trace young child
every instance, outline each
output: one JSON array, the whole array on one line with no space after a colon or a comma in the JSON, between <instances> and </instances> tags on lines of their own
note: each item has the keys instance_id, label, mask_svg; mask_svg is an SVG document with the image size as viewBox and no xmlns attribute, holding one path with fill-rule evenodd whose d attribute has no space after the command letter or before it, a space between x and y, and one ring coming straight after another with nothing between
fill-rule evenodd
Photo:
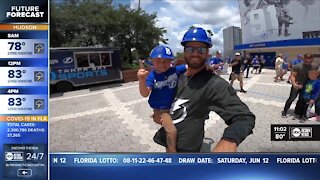
<instances>
[{"instance_id":1,"label":"young child","mask_svg":"<svg viewBox=\"0 0 320 180\"><path fill-rule=\"evenodd\" d=\"M320 93L320 79L318 79L319 75L318 67L316 66L312 66L312 68L308 73L309 80L307 82L304 89L303 96L305 101L305 105L303 110L304 114L306 114L310 121L311 120L319 120L320 118L320 103L319 99ZM310 117L310 112L311 108L314 104L315 106L316 117ZM300 122L304 122L304 120L300 120Z\"/></svg>"},{"instance_id":2,"label":"young child","mask_svg":"<svg viewBox=\"0 0 320 180\"><path fill-rule=\"evenodd\" d=\"M287 57L284 57L284 62L283 60L282 66L280 72L281 70L281 74L280 77L281 81L285 81L284 80L283 78L285 74L287 74L289 66L288 60Z\"/></svg>"},{"instance_id":3,"label":"young child","mask_svg":"<svg viewBox=\"0 0 320 180\"><path fill-rule=\"evenodd\" d=\"M161 123L166 132L167 152L176 152L176 145L177 131L175 126L169 114L169 111L175 95L178 81L178 76L186 71L186 65L182 65L174 67L171 67L171 62L174 58L173 54L170 48L166 46L161 45L157 46L151 51L150 56L154 69L150 73L144 69L140 68L137 75L139 80L139 86L140 94L144 97L150 96L148 102L150 106L154 109L154 112L161 112Z\"/></svg>"}]
</instances>

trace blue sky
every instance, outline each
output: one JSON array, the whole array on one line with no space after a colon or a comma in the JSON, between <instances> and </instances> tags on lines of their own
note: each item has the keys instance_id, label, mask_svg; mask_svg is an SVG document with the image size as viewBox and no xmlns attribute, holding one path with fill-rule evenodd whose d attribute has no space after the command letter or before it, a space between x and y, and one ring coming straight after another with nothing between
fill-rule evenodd
<instances>
[{"instance_id":1,"label":"blue sky","mask_svg":"<svg viewBox=\"0 0 320 180\"><path fill-rule=\"evenodd\" d=\"M241 26L240 20L238 0L141 0L140 4L142 9L149 13L157 12L157 26L166 28L168 30L164 37L169 39L169 45L173 50L175 52L182 51L182 47L180 44L183 35L189 27L193 25L207 29L209 29L215 33L212 37L213 47L210 52L217 50L223 50L223 36L222 29L231 26ZM129 4L130 2L131 8L138 8L138 0L117 0L117 2Z\"/></svg>"}]
</instances>

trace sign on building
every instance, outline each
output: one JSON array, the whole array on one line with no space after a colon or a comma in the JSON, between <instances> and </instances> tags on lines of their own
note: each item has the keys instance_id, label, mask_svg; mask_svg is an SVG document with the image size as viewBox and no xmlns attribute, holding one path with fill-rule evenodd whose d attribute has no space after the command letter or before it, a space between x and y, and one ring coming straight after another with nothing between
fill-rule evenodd
<instances>
[{"instance_id":1,"label":"sign on building","mask_svg":"<svg viewBox=\"0 0 320 180\"><path fill-rule=\"evenodd\" d=\"M273 41L293 39L314 38L320 38L320 23L319 19L320 15L320 0L239 0L241 20L243 36L243 43L252 43L269 41Z\"/></svg>"}]
</instances>

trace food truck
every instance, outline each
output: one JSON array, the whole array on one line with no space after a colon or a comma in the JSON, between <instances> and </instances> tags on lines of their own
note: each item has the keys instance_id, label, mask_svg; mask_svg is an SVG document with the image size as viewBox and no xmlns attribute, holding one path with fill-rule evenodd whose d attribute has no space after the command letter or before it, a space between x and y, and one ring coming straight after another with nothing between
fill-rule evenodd
<instances>
[{"instance_id":1,"label":"food truck","mask_svg":"<svg viewBox=\"0 0 320 180\"><path fill-rule=\"evenodd\" d=\"M114 47L110 48L108 47L72 47L68 48L50 48L50 85L54 87L57 91L61 92L70 91L73 87L86 85L107 82L114 81L118 81L123 79L121 69L122 63L120 55L120 48Z\"/></svg>"}]
</instances>

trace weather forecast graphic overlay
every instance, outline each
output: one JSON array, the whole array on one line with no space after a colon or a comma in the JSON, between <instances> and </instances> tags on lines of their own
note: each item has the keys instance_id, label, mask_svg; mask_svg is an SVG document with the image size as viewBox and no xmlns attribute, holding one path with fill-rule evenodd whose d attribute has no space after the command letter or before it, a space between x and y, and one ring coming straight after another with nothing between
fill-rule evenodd
<instances>
[{"instance_id":1,"label":"weather forecast graphic overlay","mask_svg":"<svg viewBox=\"0 0 320 180\"><path fill-rule=\"evenodd\" d=\"M0 161L1 165L0 172L0 179L8 180L20 178L39 179L48 179L48 167L48 25L48 1L41 0L24 2L15 0L11 1L7 0L0 3L0 75L0 152Z\"/></svg>"}]
</instances>

